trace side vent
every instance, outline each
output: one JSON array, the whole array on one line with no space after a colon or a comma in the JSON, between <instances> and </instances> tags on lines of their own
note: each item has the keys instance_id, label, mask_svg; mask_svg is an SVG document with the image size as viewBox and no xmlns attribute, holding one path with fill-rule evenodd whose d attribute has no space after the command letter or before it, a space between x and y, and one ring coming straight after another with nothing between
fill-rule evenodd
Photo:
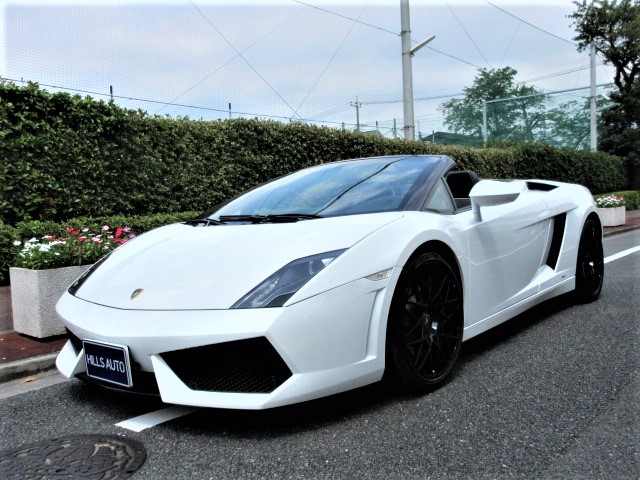
<instances>
[{"instance_id":1,"label":"side vent","mask_svg":"<svg viewBox=\"0 0 640 480\"><path fill-rule=\"evenodd\" d=\"M546 263L549 267L555 270L558 260L566 225L566 213L563 213L553 218L553 231L551 243Z\"/></svg>"},{"instance_id":2,"label":"side vent","mask_svg":"<svg viewBox=\"0 0 640 480\"><path fill-rule=\"evenodd\" d=\"M533 191L551 191L557 188L557 186L551 184L540 182L528 181L526 182L528 190Z\"/></svg>"}]
</instances>

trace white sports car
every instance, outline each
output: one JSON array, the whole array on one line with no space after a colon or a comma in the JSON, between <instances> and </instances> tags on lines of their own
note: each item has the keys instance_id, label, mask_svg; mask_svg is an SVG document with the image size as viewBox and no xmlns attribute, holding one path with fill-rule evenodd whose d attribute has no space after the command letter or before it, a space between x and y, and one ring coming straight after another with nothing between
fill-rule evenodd
<instances>
[{"instance_id":1,"label":"white sports car","mask_svg":"<svg viewBox=\"0 0 640 480\"><path fill-rule=\"evenodd\" d=\"M424 392L442 383L451 374L463 342L509 319L544 300L573 291L579 301L593 301L599 296L603 279L602 229L591 194L584 187L545 180L482 181L471 171L455 171L455 162L447 156L391 156L340 161L308 168L264 184L192 220L152 230L117 249L75 281L56 306L71 338L57 358L57 367L66 377L78 376L112 388L158 394L168 403L221 408L264 409L308 400L374 383L386 377L404 389Z\"/></svg>"}]
</instances>

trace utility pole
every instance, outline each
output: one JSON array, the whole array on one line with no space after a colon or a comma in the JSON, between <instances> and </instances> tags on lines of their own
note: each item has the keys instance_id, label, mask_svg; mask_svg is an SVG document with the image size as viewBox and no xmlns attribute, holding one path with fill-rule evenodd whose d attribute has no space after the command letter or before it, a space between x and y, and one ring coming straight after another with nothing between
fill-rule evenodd
<instances>
[{"instance_id":1,"label":"utility pole","mask_svg":"<svg viewBox=\"0 0 640 480\"><path fill-rule=\"evenodd\" d=\"M593 152L597 151L597 134L596 111L596 72L595 67L596 63L595 59L596 55L595 44L591 42L590 47L590 150Z\"/></svg>"},{"instance_id":2,"label":"utility pole","mask_svg":"<svg viewBox=\"0 0 640 480\"><path fill-rule=\"evenodd\" d=\"M230 102L229 102L228 106L229 112L229 119L233 118L232 117L232 106Z\"/></svg>"},{"instance_id":3,"label":"utility pole","mask_svg":"<svg viewBox=\"0 0 640 480\"><path fill-rule=\"evenodd\" d=\"M356 99L355 103L351 101L351 106L354 106L356 109L356 129L359 133L360 131L360 119L359 110L362 104L358 101L358 97L356 95Z\"/></svg>"},{"instance_id":4,"label":"utility pole","mask_svg":"<svg viewBox=\"0 0 640 480\"><path fill-rule=\"evenodd\" d=\"M112 103L114 98L113 95L113 87L114 86L110 85L110 99Z\"/></svg>"},{"instance_id":5,"label":"utility pole","mask_svg":"<svg viewBox=\"0 0 640 480\"><path fill-rule=\"evenodd\" d=\"M410 16L409 0L400 0L401 14L401 34L402 56L403 97L404 127L404 137L408 140L415 140L414 109L412 70L412 56L420 49L433 40L436 36L432 36L411 47L411 39Z\"/></svg>"},{"instance_id":6,"label":"utility pole","mask_svg":"<svg viewBox=\"0 0 640 480\"><path fill-rule=\"evenodd\" d=\"M396 138L397 138L397 127L396 120L394 117L393 122L393 137Z\"/></svg>"},{"instance_id":7,"label":"utility pole","mask_svg":"<svg viewBox=\"0 0 640 480\"><path fill-rule=\"evenodd\" d=\"M403 91L404 138L408 140L415 140L414 121L413 88L412 77L411 44L410 14L409 0L400 0L401 14L401 33L402 55Z\"/></svg>"}]
</instances>

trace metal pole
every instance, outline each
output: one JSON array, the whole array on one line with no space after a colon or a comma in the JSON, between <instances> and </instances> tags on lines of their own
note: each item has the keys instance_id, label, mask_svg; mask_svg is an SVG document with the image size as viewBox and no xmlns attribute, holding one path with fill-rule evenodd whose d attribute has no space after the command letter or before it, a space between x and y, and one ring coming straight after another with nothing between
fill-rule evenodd
<instances>
[{"instance_id":1,"label":"metal pole","mask_svg":"<svg viewBox=\"0 0 640 480\"><path fill-rule=\"evenodd\" d=\"M410 12L408 0L400 0L401 14L401 33L402 55L403 96L404 130L404 137L408 140L415 140L414 118L412 72L411 47Z\"/></svg>"},{"instance_id":2,"label":"metal pole","mask_svg":"<svg viewBox=\"0 0 640 480\"><path fill-rule=\"evenodd\" d=\"M486 144L488 139L487 124L487 100L483 101L483 141L486 146Z\"/></svg>"},{"instance_id":3,"label":"metal pole","mask_svg":"<svg viewBox=\"0 0 640 480\"><path fill-rule=\"evenodd\" d=\"M596 81L595 56L596 52L594 43L590 43L590 48L590 150L593 152L597 151L597 135L596 112Z\"/></svg>"},{"instance_id":4,"label":"metal pole","mask_svg":"<svg viewBox=\"0 0 640 480\"><path fill-rule=\"evenodd\" d=\"M362 104L358 101L358 97L356 95L356 101L355 103L351 102L351 106L354 106L356 109L356 131L360 132L360 120L359 109L361 105Z\"/></svg>"}]
</instances>

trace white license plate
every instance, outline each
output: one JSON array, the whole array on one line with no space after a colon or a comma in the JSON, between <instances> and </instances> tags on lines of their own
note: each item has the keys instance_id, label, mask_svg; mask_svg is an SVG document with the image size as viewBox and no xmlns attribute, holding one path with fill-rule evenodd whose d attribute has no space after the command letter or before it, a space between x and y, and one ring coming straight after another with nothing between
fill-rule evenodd
<instances>
[{"instance_id":1,"label":"white license plate","mask_svg":"<svg viewBox=\"0 0 640 480\"><path fill-rule=\"evenodd\" d=\"M128 348L125 346L89 341L85 340L83 343L85 359L87 370L87 376L91 378L130 388L132 383L129 355Z\"/></svg>"}]
</instances>

